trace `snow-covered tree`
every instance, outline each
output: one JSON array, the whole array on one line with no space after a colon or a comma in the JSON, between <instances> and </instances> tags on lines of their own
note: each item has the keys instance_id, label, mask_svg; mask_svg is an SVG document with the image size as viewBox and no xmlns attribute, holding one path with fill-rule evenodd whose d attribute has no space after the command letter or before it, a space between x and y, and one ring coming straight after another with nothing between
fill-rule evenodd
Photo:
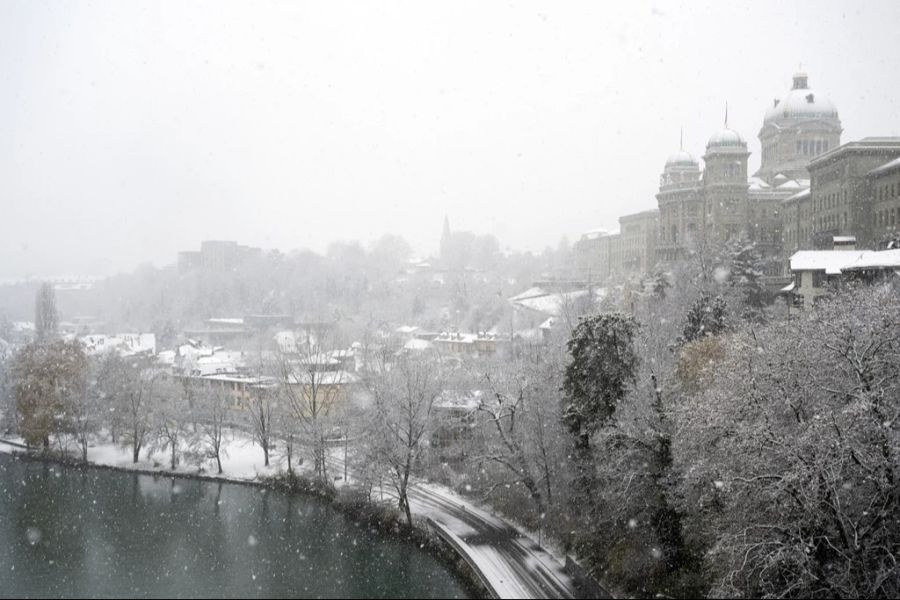
<instances>
[{"instance_id":1,"label":"snow-covered tree","mask_svg":"<svg viewBox=\"0 0 900 600\"><path fill-rule=\"evenodd\" d=\"M133 463L138 463L140 453L150 439L155 427L154 419L158 400L157 396L164 374L147 358L136 357L122 358L114 353L109 353L106 358L101 384L105 397L111 401L114 415L112 426L121 444L131 447Z\"/></svg>"},{"instance_id":2,"label":"snow-covered tree","mask_svg":"<svg viewBox=\"0 0 900 600\"><path fill-rule=\"evenodd\" d=\"M708 292L702 292L687 312L681 338L678 340L682 344L689 343L706 336L716 335L728 327L728 314L726 302L721 296L712 297Z\"/></svg>"},{"instance_id":3,"label":"snow-covered tree","mask_svg":"<svg viewBox=\"0 0 900 600\"><path fill-rule=\"evenodd\" d=\"M559 411L560 364L548 360L547 353L522 351L520 357L486 362L481 360L475 367L475 381L481 392L478 410L485 429L485 448L483 454L475 456L481 462L486 460L503 468L488 488L488 493L500 487L522 486L533 504L537 516L542 518L558 494L557 483L563 480L558 467L564 453L563 429Z\"/></svg>"},{"instance_id":4,"label":"snow-covered tree","mask_svg":"<svg viewBox=\"0 0 900 600\"><path fill-rule=\"evenodd\" d=\"M197 440L191 426L197 421L191 404L193 400L189 387L182 386L165 378L160 378L155 384L153 414L153 428L150 446L151 453L158 450L169 453L170 469L177 469L180 454L193 453Z\"/></svg>"},{"instance_id":5,"label":"snow-covered tree","mask_svg":"<svg viewBox=\"0 0 900 600\"><path fill-rule=\"evenodd\" d=\"M310 451L313 461L315 475L321 483L330 484L327 473L327 439L335 426L335 419L342 408L341 403L347 399L345 388L348 384L347 375L333 357L334 344L333 335L329 328L324 327L315 332L303 332L302 336L305 341L300 343L296 353L278 352L277 366L279 377L279 402L291 411L297 423L297 429L303 443Z\"/></svg>"},{"instance_id":6,"label":"snow-covered tree","mask_svg":"<svg viewBox=\"0 0 900 600\"><path fill-rule=\"evenodd\" d=\"M197 425L198 442L203 458L210 460L215 460L218 474L223 472L221 460L223 456L228 456L225 447L225 432L229 416L229 409L228 398L224 390L214 388L201 390L195 395L196 401L194 411L194 415Z\"/></svg>"},{"instance_id":7,"label":"snow-covered tree","mask_svg":"<svg viewBox=\"0 0 900 600\"><path fill-rule=\"evenodd\" d=\"M900 496L898 492L900 433L900 315L896 286L885 285L844 295L795 320L737 332L723 338L724 356L708 365L710 386L682 399L672 412L676 423L673 450L675 465L682 475L674 494L687 518L690 535L708 548L707 568L714 581L714 596L766 597L896 597L900 592L900 578L896 558L900 553Z\"/></svg>"},{"instance_id":8,"label":"snow-covered tree","mask_svg":"<svg viewBox=\"0 0 900 600\"><path fill-rule=\"evenodd\" d=\"M633 317L622 313L608 313L585 318L578 323L568 344L571 360L566 369L563 387L565 394L563 418L570 431L576 438L578 448L589 448L590 436L614 414L617 405L633 382L638 360L634 350L633 339L638 326Z\"/></svg>"},{"instance_id":9,"label":"snow-covered tree","mask_svg":"<svg viewBox=\"0 0 900 600\"><path fill-rule=\"evenodd\" d=\"M410 479L418 464L422 452L426 434L430 426L434 403L441 394L444 386L444 369L435 356L420 357L406 354L391 361L382 360L369 375L367 384L373 398L373 421L369 436L370 453L389 475L391 484L398 496L398 507L406 516L408 524L412 523L408 494Z\"/></svg>"}]
</instances>

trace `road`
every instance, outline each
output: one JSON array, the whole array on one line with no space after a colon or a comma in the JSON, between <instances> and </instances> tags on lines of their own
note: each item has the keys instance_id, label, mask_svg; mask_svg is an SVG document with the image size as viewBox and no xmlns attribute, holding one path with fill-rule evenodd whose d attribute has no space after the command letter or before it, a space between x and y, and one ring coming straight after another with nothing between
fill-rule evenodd
<instances>
[{"instance_id":1,"label":"road","mask_svg":"<svg viewBox=\"0 0 900 600\"><path fill-rule=\"evenodd\" d=\"M503 598L574 598L576 594L572 580L564 571L562 565L533 540L521 534L507 522L470 504L449 491L433 486L418 484L409 493L411 510L415 514L429 517L437 523L444 526L455 535L484 574L497 594Z\"/></svg>"},{"instance_id":2,"label":"road","mask_svg":"<svg viewBox=\"0 0 900 600\"><path fill-rule=\"evenodd\" d=\"M522 534L504 519L479 508L444 486L412 481L408 492L411 512L416 516L429 518L455 539L470 561L476 563L492 589L501 598L577 598L573 579L565 572L562 564L535 541ZM343 472L343 457L333 454L329 456L328 462L333 472ZM381 488L383 496L396 498L396 494L386 486ZM613 598L607 593L600 598Z\"/></svg>"}]
</instances>

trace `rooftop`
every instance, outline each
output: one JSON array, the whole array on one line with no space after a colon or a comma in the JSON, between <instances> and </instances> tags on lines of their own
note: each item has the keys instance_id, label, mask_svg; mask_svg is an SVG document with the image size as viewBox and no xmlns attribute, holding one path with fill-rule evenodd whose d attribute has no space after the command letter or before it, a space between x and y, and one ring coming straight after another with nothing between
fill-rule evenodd
<instances>
[{"instance_id":1,"label":"rooftop","mask_svg":"<svg viewBox=\"0 0 900 600\"><path fill-rule=\"evenodd\" d=\"M867 175L874 176L878 176L886 174L894 171L900 169L900 157L899 157L871 170Z\"/></svg>"},{"instance_id":2,"label":"rooftop","mask_svg":"<svg viewBox=\"0 0 900 600\"><path fill-rule=\"evenodd\" d=\"M858 260L867 251L851 250L824 250L820 251L799 251L790 257L790 271L823 271L827 274L832 275L840 274L844 268Z\"/></svg>"},{"instance_id":3,"label":"rooftop","mask_svg":"<svg viewBox=\"0 0 900 600\"><path fill-rule=\"evenodd\" d=\"M836 275L846 271L900 269L900 249L878 251L866 250L836 250L814 251L799 251L790 257L790 267L792 271L824 271L829 275Z\"/></svg>"},{"instance_id":4,"label":"rooftop","mask_svg":"<svg viewBox=\"0 0 900 600\"><path fill-rule=\"evenodd\" d=\"M792 89L782 98L774 100L773 104L767 111L764 119L765 123L786 121L785 120L838 119L838 112L833 102L825 96L814 91L808 87L808 76L804 73L797 73L794 77Z\"/></svg>"},{"instance_id":5,"label":"rooftop","mask_svg":"<svg viewBox=\"0 0 900 600\"><path fill-rule=\"evenodd\" d=\"M813 159L808 165L808 169L811 170L828 163L850 153L875 153L891 151L896 152L900 152L900 137L867 137L860 140L843 144Z\"/></svg>"}]
</instances>

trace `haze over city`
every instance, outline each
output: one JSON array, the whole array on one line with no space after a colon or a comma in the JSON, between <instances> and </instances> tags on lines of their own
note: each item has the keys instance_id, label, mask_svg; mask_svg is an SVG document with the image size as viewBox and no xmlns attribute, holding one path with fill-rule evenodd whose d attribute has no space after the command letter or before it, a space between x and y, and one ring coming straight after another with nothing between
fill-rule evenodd
<instances>
[{"instance_id":1,"label":"haze over city","mask_svg":"<svg viewBox=\"0 0 900 600\"><path fill-rule=\"evenodd\" d=\"M0 208L4 230L0 240L0 278L48 275L104 275L131 270L140 263L171 264L179 250L195 249L202 239L232 239L263 248L324 250L332 240L374 240L384 233L401 234L421 257L435 252L445 214L456 228L497 236L503 248L538 251L598 227L616 229L618 215L656 207L657 179L683 128L685 150L701 156L708 136L722 125L727 101L729 126L749 141L751 173L759 164L758 134L765 109L789 88L794 71L806 70L812 86L840 107L845 141L872 135L897 135L896 25L900 20L898 3L813 2L728 7L718 2L606 4L382 3L375 4L34 2L4 2L0 10Z\"/></svg>"},{"instance_id":2,"label":"haze over city","mask_svg":"<svg viewBox=\"0 0 900 600\"><path fill-rule=\"evenodd\" d=\"M900 598L900 71L900 3L816 1L566 2L0 0L0 596L62 598L867 598Z\"/></svg>"}]
</instances>

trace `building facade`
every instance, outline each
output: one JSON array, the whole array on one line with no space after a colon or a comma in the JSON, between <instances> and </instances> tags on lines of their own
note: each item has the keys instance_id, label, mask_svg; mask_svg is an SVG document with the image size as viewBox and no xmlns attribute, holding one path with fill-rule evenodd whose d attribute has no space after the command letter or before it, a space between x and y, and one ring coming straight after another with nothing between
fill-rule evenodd
<instances>
[{"instance_id":1,"label":"building facade","mask_svg":"<svg viewBox=\"0 0 900 600\"><path fill-rule=\"evenodd\" d=\"M832 247L835 238L854 237L861 248L877 248L900 244L900 138L869 138L841 145L842 126L836 107L827 97L812 90L806 73L796 73L790 90L766 110L759 134L761 165L753 176L748 176L749 149L745 140L727 125L710 137L701 161L682 148L668 157L660 177L656 201L658 209L620 217L620 233L588 232L575 245L578 274L600 280L648 272L658 263L665 265L684 258L705 244L718 245L741 236L753 242L764 258L770 259L766 274L775 278L788 274L787 258L799 250ZM656 221L655 239L635 242Z\"/></svg>"}]
</instances>

